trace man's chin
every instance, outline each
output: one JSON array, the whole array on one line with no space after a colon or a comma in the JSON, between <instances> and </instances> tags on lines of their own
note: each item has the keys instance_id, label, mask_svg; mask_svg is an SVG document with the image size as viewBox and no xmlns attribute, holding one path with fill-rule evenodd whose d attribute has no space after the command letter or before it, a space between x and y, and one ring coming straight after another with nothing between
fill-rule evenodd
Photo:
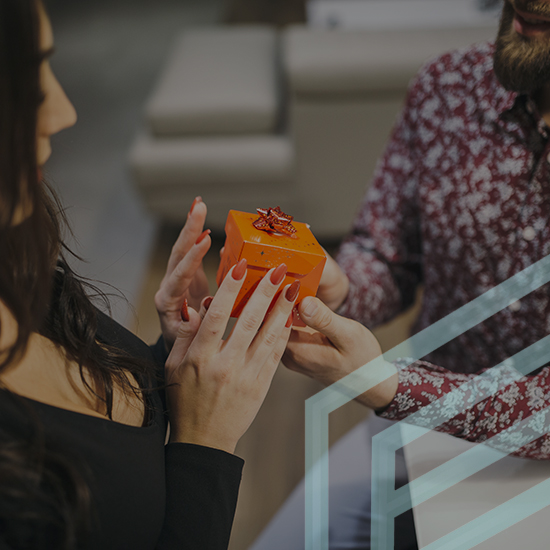
<instances>
[{"instance_id":1,"label":"man's chin","mask_svg":"<svg viewBox=\"0 0 550 550\"><path fill-rule=\"evenodd\" d=\"M495 44L494 65L494 72L502 85L506 90L522 93L532 93L539 89L550 80L550 37L545 34L537 36L525 36L517 32L514 22L516 13L510 3L505 3L497 37Z\"/></svg>"},{"instance_id":2,"label":"man's chin","mask_svg":"<svg viewBox=\"0 0 550 550\"><path fill-rule=\"evenodd\" d=\"M498 79L506 90L522 93L532 93L538 90L550 81L550 32L531 33L526 31L522 33L518 32L517 16L516 11L510 2L506 1L504 5L499 28L495 44L494 65L494 71Z\"/></svg>"}]
</instances>

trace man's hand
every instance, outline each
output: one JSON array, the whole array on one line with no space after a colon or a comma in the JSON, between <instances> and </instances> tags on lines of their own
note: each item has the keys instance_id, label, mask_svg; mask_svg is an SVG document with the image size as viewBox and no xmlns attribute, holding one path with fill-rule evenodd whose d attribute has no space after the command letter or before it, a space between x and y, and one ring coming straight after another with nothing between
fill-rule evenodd
<instances>
[{"instance_id":1,"label":"man's hand","mask_svg":"<svg viewBox=\"0 0 550 550\"><path fill-rule=\"evenodd\" d=\"M290 369L308 376L328 386L339 380L382 354L380 346L373 334L361 324L337 315L317 298L307 297L301 303L299 309L300 317L310 328L293 330L282 361L284 365ZM373 367L373 380L384 379L389 372L391 376L357 398L363 404L376 410L384 408L391 403L397 391L398 381L396 368L390 363L385 363L381 368L383 372L377 367Z\"/></svg>"},{"instance_id":2,"label":"man's hand","mask_svg":"<svg viewBox=\"0 0 550 550\"><path fill-rule=\"evenodd\" d=\"M317 297L325 303L328 307L334 311L343 303L347 296L349 291L349 279L336 262L328 253L326 253L327 259L321 278L319 287L317 293Z\"/></svg>"},{"instance_id":3,"label":"man's hand","mask_svg":"<svg viewBox=\"0 0 550 550\"><path fill-rule=\"evenodd\" d=\"M199 196L193 202L187 221L173 247L168 263L166 273L155 296L155 304L159 317L162 333L167 350L170 351L176 338L181 321L181 308L185 299L193 309L199 310L202 299L209 294L208 282L202 266L202 261L210 247L211 243L208 230L203 231L207 210L206 205Z\"/></svg>"}]
</instances>

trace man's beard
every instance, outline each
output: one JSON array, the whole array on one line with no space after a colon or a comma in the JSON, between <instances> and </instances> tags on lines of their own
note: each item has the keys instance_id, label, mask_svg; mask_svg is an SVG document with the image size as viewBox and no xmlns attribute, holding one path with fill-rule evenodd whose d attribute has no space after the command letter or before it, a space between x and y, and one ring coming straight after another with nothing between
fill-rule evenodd
<instances>
[{"instance_id":1,"label":"man's beard","mask_svg":"<svg viewBox=\"0 0 550 550\"><path fill-rule=\"evenodd\" d=\"M498 33L495 45L494 62L494 70L497 77L506 90L524 93L531 93L537 91L544 85L550 82L550 37L525 37L517 33L512 26L515 12L510 1L506 0L504 5ZM550 16L550 5L539 1L523 0L515 0L514 5L521 11L539 15Z\"/></svg>"}]
</instances>

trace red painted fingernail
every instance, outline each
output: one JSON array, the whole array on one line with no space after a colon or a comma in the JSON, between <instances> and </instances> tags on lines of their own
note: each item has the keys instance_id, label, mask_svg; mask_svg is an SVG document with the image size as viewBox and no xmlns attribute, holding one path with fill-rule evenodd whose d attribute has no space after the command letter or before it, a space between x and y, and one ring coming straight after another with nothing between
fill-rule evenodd
<instances>
[{"instance_id":1,"label":"red painted fingernail","mask_svg":"<svg viewBox=\"0 0 550 550\"><path fill-rule=\"evenodd\" d=\"M213 300L213 297L208 297L204 300L203 305L205 309L206 312L209 308Z\"/></svg>"},{"instance_id":2,"label":"red painted fingernail","mask_svg":"<svg viewBox=\"0 0 550 550\"><path fill-rule=\"evenodd\" d=\"M211 233L211 230L209 229L205 229L207 230L204 230L197 240L195 244L197 244L198 245L205 237Z\"/></svg>"},{"instance_id":3,"label":"red painted fingernail","mask_svg":"<svg viewBox=\"0 0 550 550\"><path fill-rule=\"evenodd\" d=\"M190 320L188 308L188 303L187 299L185 299L182 305L181 310L181 317L182 321L187 322L191 321Z\"/></svg>"},{"instance_id":4,"label":"red painted fingernail","mask_svg":"<svg viewBox=\"0 0 550 550\"><path fill-rule=\"evenodd\" d=\"M198 196L194 199L194 200L192 204L190 209L189 214L193 214L192 213L196 205L200 202L202 202L202 197Z\"/></svg>"},{"instance_id":5,"label":"red painted fingernail","mask_svg":"<svg viewBox=\"0 0 550 550\"><path fill-rule=\"evenodd\" d=\"M280 265L272 272L270 279L271 283L275 285L279 285L283 280L287 272L287 267L284 263Z\"/></svg>"},{"instance_id":6,"label":"red painted fingernail","mask_svg":"<svg viewBox=\"0 0 550 550\"><path fill-rule=\"evenodd\" d=\"M286 328L288 328L292 325L293 321L293 316L292 312L289 316L285 325Z\"/></svg>"},{"instance_id":7,"label":"red painted fingernail","mask_svg":"<svg viewBox=\"0 0 550 550\"><path fill-rule=\"evenodd\" d=\"M246 272L247 268L247 260L243 257L236 265L232 273L232 276L234 280L239 281L243 278Z\"/></svg>"},{"instance_id":8,"label":"red painted fingernail","mask_svg":"<svg viewBox=\"0 0 550 550\"><path fill-rule=\"evenodd\" d=\"M285 296L285 297L289 302L293 302L296 298L299 292L300 288L300 284L301 284L299 280L295 280L290 286L287 290Z\"/></svg>"}]
</instances>

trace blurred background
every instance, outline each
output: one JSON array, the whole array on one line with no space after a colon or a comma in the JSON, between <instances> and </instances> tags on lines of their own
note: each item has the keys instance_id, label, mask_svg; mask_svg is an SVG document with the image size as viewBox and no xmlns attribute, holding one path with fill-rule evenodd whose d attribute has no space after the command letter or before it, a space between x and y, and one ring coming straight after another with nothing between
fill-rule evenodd
<instances>
[{"instance_id":1,"label":"blurred background","mask_svg":"<svg viewBox=\"0 0 550 550\"><path fill-rule=\"evenodd\" d=\"M96 0L92 1L47 0L57 47L51 64L79 114L78 124L53 139L54 153L44 173L60 192L74 232L67 240L84 261L74 261L77 272L125 295L113 300L113 317L151 343L158 337L159 329L152 299L162 277L170 250L195 195L202 195L209 207L207 226L213 229L213 247L205 263L213 294L219 252L224 240L223 228L228 209L248 210L279 205L300 221L306 221L331 253L347 232L401 106L411 77L426 60L450 49L493 38L498 21L501 0L197 0ZM280 368L259 416L236 452L247 461L231 546L232 550L247 548L303 475L304 400L321 390L317 384ZM419 304L390 325L375 331L385 350L405 339ZM331 415L330 438L334 441L368 413L352 402Z\"/></svg>"}]
</instances>

